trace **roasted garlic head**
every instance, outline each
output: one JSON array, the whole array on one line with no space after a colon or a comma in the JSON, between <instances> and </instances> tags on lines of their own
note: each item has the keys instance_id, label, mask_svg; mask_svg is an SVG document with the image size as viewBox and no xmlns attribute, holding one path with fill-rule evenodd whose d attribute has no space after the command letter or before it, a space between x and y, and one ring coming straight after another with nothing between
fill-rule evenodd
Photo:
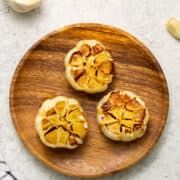
<instances>
[{"instance_id":1,"label":"roasted garlic head","mask_svg":"<svg viewBox=\"0 0 180 180\"><path fill-rule=\"evenodd\" d=\"M76 46L71 50L68 53L65 59L66 77L66 78L73 88L77 90L82 91L89 93L96 93L104 91L108 88L108 84L111 83L113 76L112 71L113 73L113 60L110 54L105 48L103 44L95 40L83 40L79 42L78 42Z\"/></svg>"},{"instance_id":2,"label":"roasted garlic head","mask_svg":"<svg viewBox=\"0 0 180 180\"><path fill-rule=\"evenodd\" d=\"M149 119L149 113L147 108L146 107L144 102L138 96L131 92L127 91L124 91L116 90L109 93L103 97L100 101L97 106L97 120L104 135L109 138L116 141L125 141L125 142L134 140L143 136L146 130L148 121Z\"/></svg>"},{"instance_id":3,"label":"roasted garlic head","mask_svg":"<svg viewBox=\"0 0 180 180\"><path fill-rule=\"evenodd\" d=\"M35 123L36 129L39 135L42 142L47 146L53 148L62 148L73 149L77 147L84 142L83 141L83 140L87 132L88 126L83 110L77 100L70 98L68 98L63 96L59 96L54 98L46 100L42 105L40 108L38 113L36 117Z\"/></svg>"}]
</instances>

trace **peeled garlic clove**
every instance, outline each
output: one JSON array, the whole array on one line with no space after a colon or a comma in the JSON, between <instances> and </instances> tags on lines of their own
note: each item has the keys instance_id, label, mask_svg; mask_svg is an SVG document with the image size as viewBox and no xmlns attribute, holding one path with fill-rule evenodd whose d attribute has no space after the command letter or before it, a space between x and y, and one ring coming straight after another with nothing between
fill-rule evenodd
<instances>
[{"instance_id":1,"label":"peeled garlic clove","mask_svg":"<svg viewBox=\"0 0 180 180\"><path fill-rule=\"evenodd\" d=\"M166 26L168 31L171 35L177 39L180 39L180 21L179 21L175 18L173 17L169 19Z\"/></svg>"},{"instance_id":2,"label":"peeled garlic clove","mask_svg":"<svg viewBox=\"0 0 180 180\"><path fill-rule=\"evenodd\" d=\"M8 3L11 8L16 11L22 13L28 12L39 7L41 2L41 0L8 0Z\"/></svg>"}]
</instances>

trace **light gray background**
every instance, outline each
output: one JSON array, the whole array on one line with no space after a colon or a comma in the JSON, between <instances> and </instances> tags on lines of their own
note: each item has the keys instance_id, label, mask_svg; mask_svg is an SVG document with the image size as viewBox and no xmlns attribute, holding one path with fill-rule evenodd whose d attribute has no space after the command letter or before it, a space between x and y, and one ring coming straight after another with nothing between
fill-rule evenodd
<instances>
[{"instance_id":1,"label":"light gray background","mask_svg":"<svg viewBox=\"0 0 180 180\"><path fill-rule=\"evenodd\" d=\"M170 94L170 109L168 121L165 130L156 146L148 156L134 167L126 171L103 179L144 180L162 180L167 179L176 180L180 179L180 88L180 41L175 40L166 32L165 25L166 20L171 16L175 16L180 18L180 0L88 0L44 0L40 9L24 15L16 13L8 9L3 0L0 0L0 153L7 162L14 173L20 180L51 180L70 179L59 174L48 168L32 156L26 149L18 137L12 123L9 111L9 106L8 102L10 82L14 71L21 57L32 44L42 36L55 29L72 23L83 22L95 22L108 24L120 27L136 36L150 48L159 61L165 73L168 82Z\"/></svg>"}]
</instances>

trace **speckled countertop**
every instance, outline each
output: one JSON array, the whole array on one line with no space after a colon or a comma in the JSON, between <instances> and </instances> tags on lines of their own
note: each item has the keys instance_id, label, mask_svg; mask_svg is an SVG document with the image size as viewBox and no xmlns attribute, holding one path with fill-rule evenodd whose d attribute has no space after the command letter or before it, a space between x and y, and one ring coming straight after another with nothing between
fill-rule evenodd
<instances>
[{"instance_id":1,"label":"speckled countertop","mask_svg":"<svg viewBox=\"0 0 180 180\"><path fill-rule=\"evenodd\" d=\"M11 172L18 180L49 180L74 179L59 174L48 168L30 154L19 139L13 126L9 111L8 99L10 82L14 71L20 59L25 52L32 44L35 41L50 31L68 24L80 22L95 22L108 24L120 27L133 34L146 44L158 59L165 73L168 82L170 94L170 110L167 125L158 143L148 156L134 167L126 171L103 179L144 180L162 180L166 179L175 180L180 180L180 109L180 41L175 40L167 33L164 25L167 19L171 16L175 16L180 18L180 0L93 0L89 1L81 0L47 0L43 1L41 8L30 13L22 15L14 12L8 9L5 0L0 0L0 179L9 180L14 178L9 174L4 176L4 171Z\"/></svg>"}]
</instances>

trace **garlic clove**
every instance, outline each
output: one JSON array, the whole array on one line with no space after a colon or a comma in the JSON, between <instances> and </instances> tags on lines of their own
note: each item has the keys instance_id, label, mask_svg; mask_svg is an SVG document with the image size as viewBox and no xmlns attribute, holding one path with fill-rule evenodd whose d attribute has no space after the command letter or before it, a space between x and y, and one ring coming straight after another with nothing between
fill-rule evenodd
<instances>
[{"instance_id":1,"label":"garlic clove","mask_svg":"<svg viewBox=\"0 0 180 180\"><path fill-rule=\"evenodd\" d=\"M166 26L168 31L171 35L177 39L180 39L180 21L175 18L176 17L171 17L168 21Z\"/></svg>"},{"instance_id":2,"label":"garlic clove","mask_svg":"<svg viewBox=\"0 0 180 180\"><path fill-rule=\"evenodd\" d=\"M8 3L11 8L16 11L21 13L25 13L30 11L39 7L41 3L41 0L8 0Z\"/></svg>"}]
</instances>

